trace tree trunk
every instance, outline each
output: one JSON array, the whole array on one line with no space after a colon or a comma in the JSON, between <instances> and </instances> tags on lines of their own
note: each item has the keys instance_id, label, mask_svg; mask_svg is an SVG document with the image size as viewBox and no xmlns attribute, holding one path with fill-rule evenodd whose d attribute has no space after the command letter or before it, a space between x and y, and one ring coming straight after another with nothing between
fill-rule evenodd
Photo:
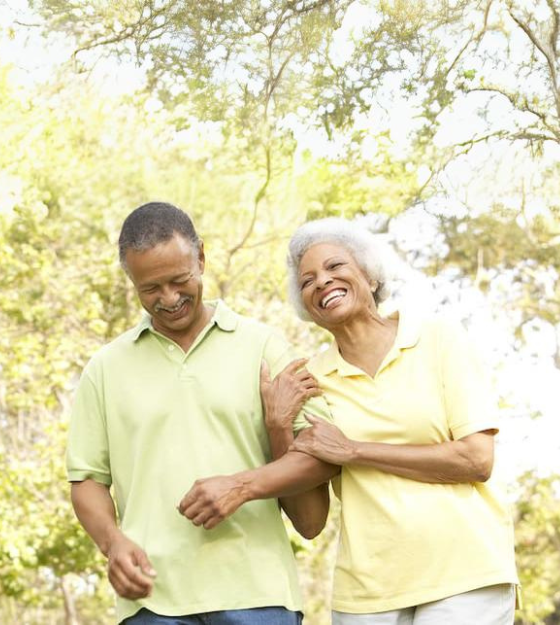
<instances>
[{"instance_id":1,"label":"tree trunk","mask_svg":"<svg viewBox=\"0 0 560 625\"><path fill-rule=\"evenodd\" d=\"M65 620L65 625L80 625L80 623L76 610L74 598L71 587L70 580L70 576L64 575L61 579L61 588L64 600Z\"/></svg>"}]
</instances>

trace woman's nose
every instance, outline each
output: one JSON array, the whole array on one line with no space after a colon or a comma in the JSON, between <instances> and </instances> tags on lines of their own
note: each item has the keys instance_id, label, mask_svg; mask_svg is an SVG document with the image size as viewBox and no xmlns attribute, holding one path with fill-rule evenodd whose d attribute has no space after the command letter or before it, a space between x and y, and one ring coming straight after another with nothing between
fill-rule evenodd
<instances>
[{"instance_id":1,"label":"woman's nose","mask_svg":"<svg viewBox=\"0 0 560 625\"><path fill-rule=\"evenodd\" d=\"M333 280L331 276L327 273L320 273L322 274L318 274L316 282L318 288L322 289L323 288L324 288L333 282Z\"/></svg>"}]
</instances>

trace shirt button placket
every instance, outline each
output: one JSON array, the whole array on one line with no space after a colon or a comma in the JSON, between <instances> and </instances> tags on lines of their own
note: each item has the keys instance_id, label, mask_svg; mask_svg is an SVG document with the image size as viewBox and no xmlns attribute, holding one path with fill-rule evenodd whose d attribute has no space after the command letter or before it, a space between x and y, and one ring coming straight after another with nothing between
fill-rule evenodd
<instances>
[{"instance_id":1,"label":"shirt button placket","mask_svg":"<svg viewBox=\"0 0 560 625\"><path fill-rule=\"evenodd\" d=\"M188 366L185 360L184 359L180 366L179 371L179 378L183 380L189 379L190 377L188 371Z\"/></svg>"}]
</instances>

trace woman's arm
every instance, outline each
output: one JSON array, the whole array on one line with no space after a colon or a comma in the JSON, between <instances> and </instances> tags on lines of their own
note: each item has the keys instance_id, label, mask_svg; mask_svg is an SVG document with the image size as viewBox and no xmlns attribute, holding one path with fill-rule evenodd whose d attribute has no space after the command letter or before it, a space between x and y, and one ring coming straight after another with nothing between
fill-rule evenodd
<instances>
[{"instance_id":1,"label":"woman's arm","mask_svg":"<svg viewBox=\"0 0 560 625\"><path fill-rule=\"evenodd\" d=\"M294 441L293 420L307 399L321 394L314 376L302 368L307 361L302 359L291 362L271 381L267 363L264 360L261 368L261 394L270 446L273 460L277 460L284 456ZM321 532L325 525L329 509L329 498L328 481L302 494L280 498L280 503L297 531L305 538L313 538Z\"/></svg>"},{"instance_id":2,"label":"woman's arm","mask_svg":"<svg viewBox=\"0 0 560 625\"><path fill-rule=\"evenodd\" d=\"M315 417L306 416L313 427L302 432L289 449L306 453L330 464L369 466L385 472L422 482L435 483L452 483L485 482L490 476L493 468L494 450L493 430L474 433L457 440L437 444L415 445L402 445L354 441L348 438L335 426Z\"/></svg>"}]
</instances>

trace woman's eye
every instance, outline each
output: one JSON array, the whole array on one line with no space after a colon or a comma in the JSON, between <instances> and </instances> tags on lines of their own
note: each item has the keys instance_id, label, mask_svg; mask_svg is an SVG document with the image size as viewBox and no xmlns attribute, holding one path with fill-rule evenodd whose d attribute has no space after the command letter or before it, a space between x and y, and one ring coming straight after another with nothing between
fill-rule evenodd
<instances>
[{"instance_id":1,"label":"woman's eye","mask_svg":"<svg viewBox=\"0 0 560 625\"><path fill-rule=\"evenodd\" d=\"M329 269L335 269L343 265L345 263L339 262L334 262L329 265Z\"/></svg>"},{"instance_id":2,"label":"woman's eye","mask_svg":"<svg viewBox=\"0 0 560 625\"><path fill-rule=\"evenodd\" d=\"M300 284L300 290L302 290L309 286L311 283L311 279L308 279L304 281Z\"/></svg>"}]
</instances>

